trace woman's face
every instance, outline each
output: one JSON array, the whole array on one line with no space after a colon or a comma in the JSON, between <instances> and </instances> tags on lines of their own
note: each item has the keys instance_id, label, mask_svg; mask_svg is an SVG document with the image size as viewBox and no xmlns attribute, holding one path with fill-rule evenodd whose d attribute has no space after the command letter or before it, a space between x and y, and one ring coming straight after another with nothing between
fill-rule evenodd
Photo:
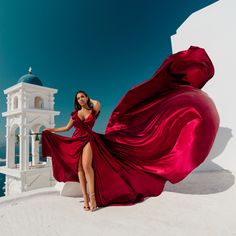
<instances>
[{"instance_id":1,"label":"woman's face","mask_svg":"<svg viewBox=\"0 0 236 236\"><path fill-rule=\"evenodd\" d=\"M86 103L87 105L88 97L84 96L86 95L82 93L78 93L77 96L77 102L78 102L80 106L84 106Z\"/></svg>"}]
</instances>

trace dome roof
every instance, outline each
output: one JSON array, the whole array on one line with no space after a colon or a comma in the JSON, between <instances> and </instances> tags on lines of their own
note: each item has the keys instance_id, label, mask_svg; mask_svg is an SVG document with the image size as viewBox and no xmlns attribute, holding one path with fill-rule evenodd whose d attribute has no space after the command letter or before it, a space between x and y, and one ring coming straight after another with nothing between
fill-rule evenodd
<instances>
[{"instance_id":1,"label":"dome roof","mask_svg":"<svg viewBox=\"0 0 236 236\"><path fill-rule=\"evenodd\" d=\"M43 85L40 79L36 76L32 74L32 69L30 66L29 71L29 73L25 75L21 76L17 83L21 83L21 82L33 84L41 86L43 86Z\"/></svg>"}]
</instances>

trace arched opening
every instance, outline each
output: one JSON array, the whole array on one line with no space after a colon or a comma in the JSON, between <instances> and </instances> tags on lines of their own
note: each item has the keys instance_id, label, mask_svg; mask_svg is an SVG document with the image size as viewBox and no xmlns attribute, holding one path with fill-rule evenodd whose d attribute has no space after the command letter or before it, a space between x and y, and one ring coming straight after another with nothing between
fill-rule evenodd
<instances>
[{"instance_id":1,"label":"arched opening","mask_svg":"<svg viewBox=\"0 0 236 236\"><path fill-rule=\"evenodd\" d=\"M34 100L34 107L38 109L42 109L44 104L43 103L43 99L41 97L37 96L36 96Z\"/></svg>"},{"instance_id":2,"label":"arched opening","mask_svg":"<svg viewBox=\"0 0 236 236\"><path fill-rule=\"evenodd\" d=\"M19 158L20 160L19 155L19 151L20 139L19 135L20 133L20 129L18 126L15 131L15 150L14 148L15 152L15 166L18 167L19 167L19 161L20 163Z\"/></svg>"},{"instance_id":3,"label":"arched opening","mask_svg":"<svg viewBox=\"0 0 236 236\"><path fill-rule=\"evenodd\" d=\"M29 162L31 166L35 166L40 165L44 163L45 164L46 159L44 158L42 158L42 153L41 136L42 132L45 127L44 125L38 124L34 124L31 128L30 133L31 139L30 137L29 148ZM47 126L48 128L48 125Z\"/></svg>"}]
</instances>

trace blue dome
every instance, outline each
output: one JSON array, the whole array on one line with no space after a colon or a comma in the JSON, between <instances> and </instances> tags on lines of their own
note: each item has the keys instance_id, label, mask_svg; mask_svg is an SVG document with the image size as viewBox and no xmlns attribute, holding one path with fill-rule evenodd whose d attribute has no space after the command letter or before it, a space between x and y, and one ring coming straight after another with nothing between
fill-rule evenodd
<instances>
[{"instance_id":1,"label":"blue dome","mask_svg":"<svg viewBox=\"0 0 236 236\"><path fill-rule=\"evenodd\" d=\"M30 73L29 73L25 75L24 75L21 77L20 78L18 81L18 83L24 82L25 83L35 84L36 85L43 86L43 85L40 79L36 76Z\"/></svg>"}]
</instances>

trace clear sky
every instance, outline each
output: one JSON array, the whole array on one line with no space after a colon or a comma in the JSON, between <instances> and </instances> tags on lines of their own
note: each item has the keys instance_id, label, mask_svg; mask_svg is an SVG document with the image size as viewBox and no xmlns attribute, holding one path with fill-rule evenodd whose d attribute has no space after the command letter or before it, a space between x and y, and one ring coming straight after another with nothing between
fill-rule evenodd
<instances>
[{"instance_id":1,"label":"clear sky","mask_svg":"<svg viewBox=\"0 0 236 236\"><path fill-rule=\"evenodd\" d=\"M32 64L33 74L38 76L45 86L58 89L55 99L55 110L60 111L61 115L56 117L56 127L64 126L68 121L73 108L73 100L75 92L81 89L86 91L91 98L101 102L101 112L93 130L103 134L111 113L124 94L132 87L150 78L158 68L162 62L171 52L170 36L175 34L176 30L186 19L192 13L217 1L215 0L199 0L195 1L185 0L93 0L20 0L0 0L0 112L6 112L6 99L3 90L17 83L18 79L28 71L28 67ZM0 117L0 144L5 144L5 118ZM61 135L70 136L72 131L70 131Z\"/></svg>"}]
</instances>

